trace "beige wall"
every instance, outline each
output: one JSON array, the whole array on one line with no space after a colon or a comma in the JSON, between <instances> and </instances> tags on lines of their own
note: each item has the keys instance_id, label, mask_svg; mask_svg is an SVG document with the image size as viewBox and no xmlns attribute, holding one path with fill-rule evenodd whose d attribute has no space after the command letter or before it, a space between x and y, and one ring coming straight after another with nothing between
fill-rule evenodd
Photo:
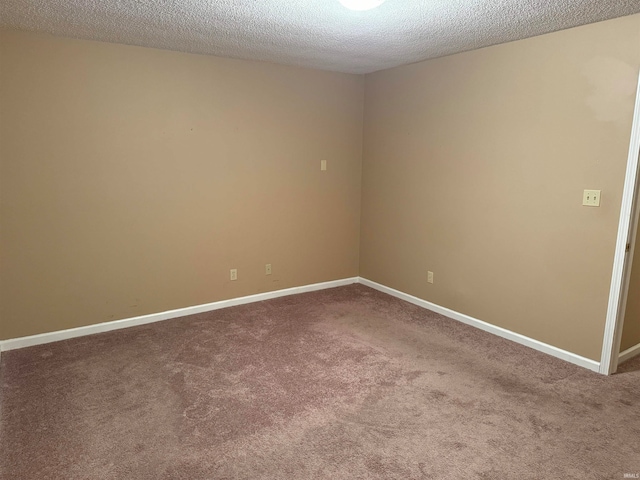
<instances>
[{"instance_id":1,"label":"beige wall","mask_svg":"<svg viewBox=\"0 0 640 480\"><path fill-rule=\"evenodd\" d=\"M380 72L366 77L360 268L361 276L597 361L600 357L637 78L640 65L640 15L628 17ZM581 207L583 189L602 189L601 208ZM427 269L435 272L435 284L427 284Z\"/></svg>"},{"instance_id":2,"label":"beige wall","mask_svg":"<svg viewBox=\"0 0 640 480\"><path fill-rule=\"evenodd\" d=\"M622 335L620 351L623 351L640 343L640 233L636 237L629 288Z\"/></svg>"},{"instance_id":3,"label":"beige wall","mask_svg":"<svg viewBox=\"0 0 640 480\"><path fill-rule=\"evenodd\" d=\"M277 289L358 275L593 359L599 360L640 53L640 15L624 18L376 73L365 78L364 161L362 166L363 77L8 31L0 32L0 340L138 315ZM601 208L581 207L583 188L603 189ZM239 281L228 281L229 268L239 268ZM321 158L330 161L327 173L318 171ZM264 276L264 263L273 263L273 276ZM426 283L426 270L435 271L435 284Z\"/></svg>"},{"instance_id":4,"label":"beige wall","mask_svg":"<svg viewBox=\"0 0 640 480\"><path fill-rule=\"evenodd\" d=\"M358 270L363 89L362 77L235 60L5 31L0 35L1 295L0 340L128 317L278 289L355 276ZM239 280L229 282L229 268L238 268ZM321 159L328 159L328 172L320 172ZM273 264L273 275L265 276L265 263Z\"/></svg>"}]
</instances>

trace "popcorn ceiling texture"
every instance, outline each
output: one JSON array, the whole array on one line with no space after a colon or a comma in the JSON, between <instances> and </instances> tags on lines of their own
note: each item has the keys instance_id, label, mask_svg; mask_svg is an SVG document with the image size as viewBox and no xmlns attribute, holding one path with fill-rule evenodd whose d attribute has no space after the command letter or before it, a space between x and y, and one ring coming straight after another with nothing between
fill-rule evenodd
<instances>
[{"instance_id":1,"label":"popcorn ceiling texture","mask_svg":"<svg viewBox=\"0 0 640 480\"><path fill-rule=\"evenodd\" d=\"M0 26L46 32L56 35L236 58L251 59L353 73L367 73L404 64L640 12L640 0L388 0L379 8L365 12L353 12L346 9L336 0L137 0L2 0Z\"/></svg>"}]
</instances>

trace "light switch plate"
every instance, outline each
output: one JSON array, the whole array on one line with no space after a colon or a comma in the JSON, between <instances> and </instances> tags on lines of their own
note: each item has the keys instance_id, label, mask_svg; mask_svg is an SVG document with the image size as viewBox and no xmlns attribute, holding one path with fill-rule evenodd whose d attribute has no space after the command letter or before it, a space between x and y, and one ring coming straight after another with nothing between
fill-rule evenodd
<instances>
[{"instance_id":1,"label":"light switch plate","mask_svg":"<svg viewBox=\"0 0 640 480\"><path fill-rule=\"evenodd\" d=\"M583 205L587 206L600 207L601 190L584 190L583 197Z\"/></svg>"}]
</instances>

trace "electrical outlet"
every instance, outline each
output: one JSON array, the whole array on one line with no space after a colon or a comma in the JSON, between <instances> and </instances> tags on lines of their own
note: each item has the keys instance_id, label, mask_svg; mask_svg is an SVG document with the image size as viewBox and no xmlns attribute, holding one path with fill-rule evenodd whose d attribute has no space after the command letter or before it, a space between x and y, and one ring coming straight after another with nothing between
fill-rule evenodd
<instances>
[{"instance_id":1,"label":"electrical outlet","mask_svg":"<svg viewBox=\"0 0 640 480\"><path fill-rule=\"evenodd\" d=\"M327 169L327 160L321 160L321 171L326 171Z\"/></svg>"},{"instance_id":2,"label":"electrical outlet","mask_svg":"<svg viewBox=\"0 0 640 480\"><path fill-rule=\"evenodd\" d=\"M601 190L584 190L583 195L583 206L587 206L600 207Z\"/></svg>"},{"instance_id":3,"label":"electrical outlet","mask_svg":"<svg viewBox=\"0 0 640 480\"><path fill-rule=\"evenodd\" d=\"M265 275L271 275L272 273L272 268L271 264L266 264L265 267Z\"/></svg>"},{"instance_id":4,"label":"electrical outlet","mask_svg":"<svg viewBox=\"0 0 640 480\"><path fill-rule=\"evenodd\" d=\"M427 279L428 283L433 284L434 282L434 273L432 271L428 271L427 274Z\"/></svg>"},{"instance_id":5,"label":"electrical outlet","mask_svg":"<svg viewBox=\"0 0 640 480\"><path fill-rule=\"evenodd\" d=\"M231 269L230 272L230 280L233 281L237 280L237 269Z\"/></svg>"}]
</instances>

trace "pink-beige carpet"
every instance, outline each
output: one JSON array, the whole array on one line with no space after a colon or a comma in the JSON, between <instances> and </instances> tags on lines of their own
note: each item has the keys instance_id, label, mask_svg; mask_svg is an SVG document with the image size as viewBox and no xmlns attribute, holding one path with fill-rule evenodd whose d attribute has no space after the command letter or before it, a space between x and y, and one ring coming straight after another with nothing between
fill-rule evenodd
<instances>
[{"instance_id":1,"label":"pink-beige carpet","mask_svg":"<svg viewBox=\"0 0 640 480\"><path fill-rule=\"evenodd\" d=\"M357 284L241 306L154 324L3 353L1 374L1 479L55 479L186 479L620 479L640 473L640 358L626 363L617 375L605 377L459 323Z\"/></svg>"}]
</instances>

